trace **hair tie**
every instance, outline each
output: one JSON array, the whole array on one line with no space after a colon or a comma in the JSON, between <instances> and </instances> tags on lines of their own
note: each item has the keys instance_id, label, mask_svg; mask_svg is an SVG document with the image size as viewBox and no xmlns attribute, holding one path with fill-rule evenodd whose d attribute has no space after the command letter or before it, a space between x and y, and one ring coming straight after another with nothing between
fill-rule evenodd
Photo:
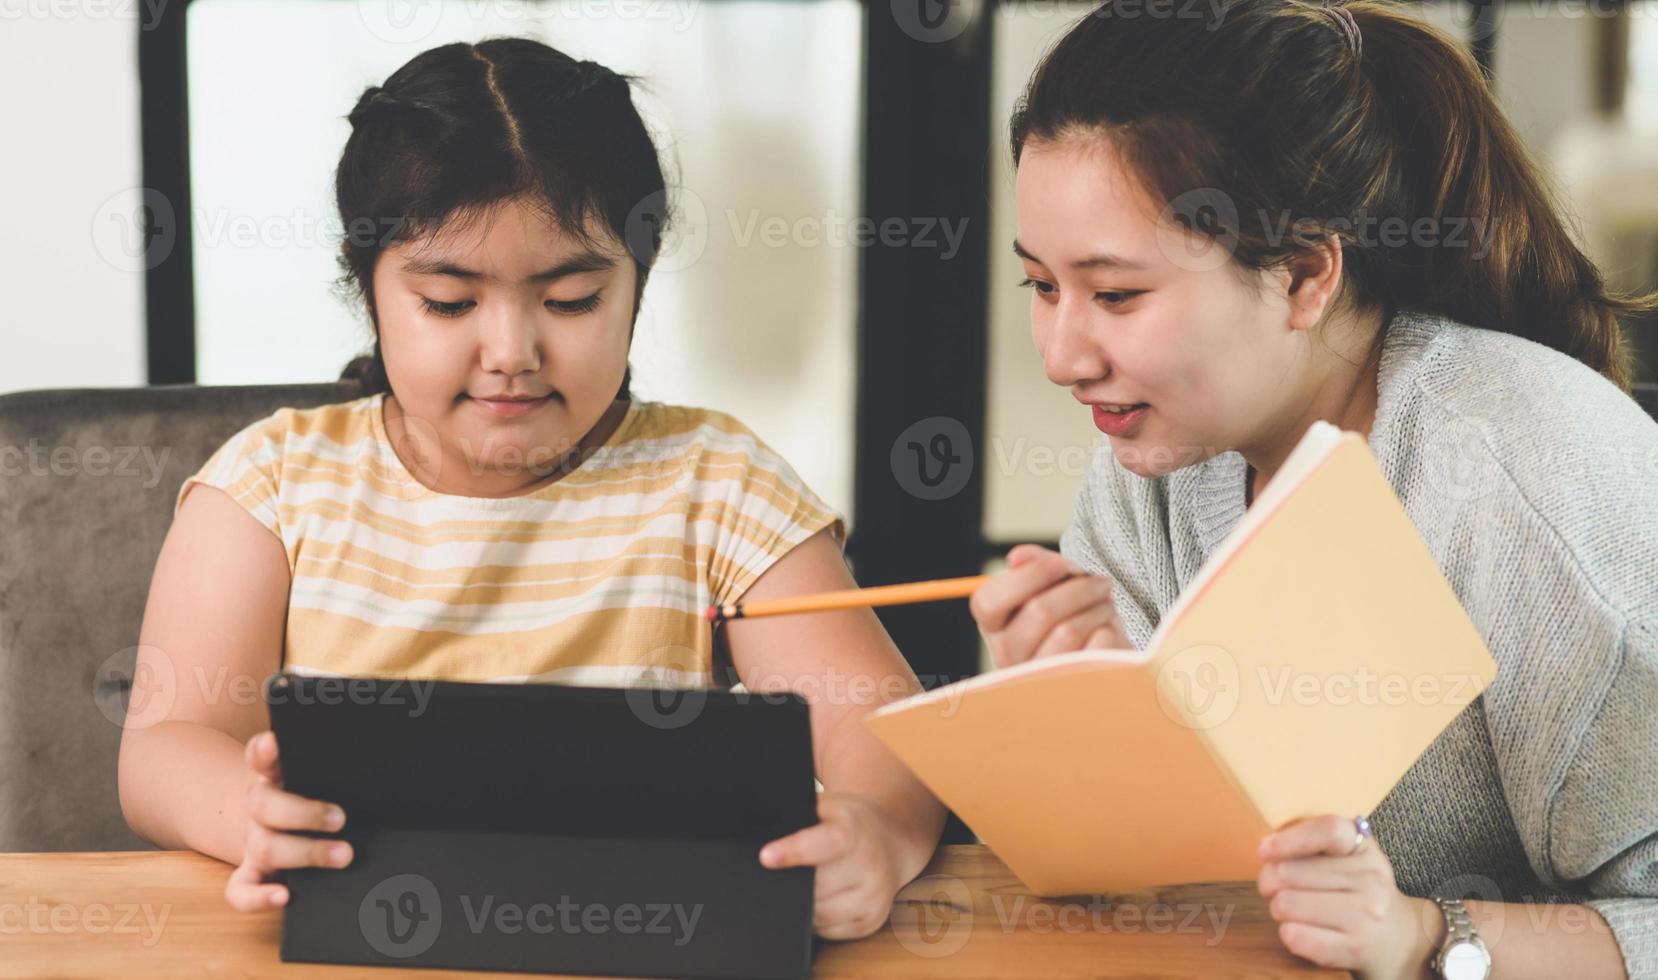
<instances>
[{"instance_id":1,"label":"hair tie","mask_svg":"<svg viewBox=\"0 0 1658 980\"><path fill-rule=\"evenodd\" d=\"M358 125L366 114L376 110L418 108L418 104L390 92L379 86L370 86L363 92L354 108L347 117L353 126Z\"/></svg>"},{"instance_id":2,"label":"hair tie","mask_svg":"<svg viewBox=\"0 0 1658 980\"><path fill-rule=\"evenodd\" d=\"M623 77L600 63L588 60L581 60L576 63L576 76L575 91L579 94L594 88L609 86Z\"/></svg>"},{"instance_id":3,"label":"hair tie","mask_svg":"<svg viewBox=\"0 0 1658 980\"><path fill-rule=\"evenodd\" d=\"M1362 35L1353 14L1343 5L1327 3L1318 7L1324 14L1328 15L1343 34L1355 59L1362 59Z\"/></svg>"},{"instance_id":4,"label":"hair tie","mask_svg":"<svg viewBox=\"0 0 1658 980\"><path fill-rule=\"evenodd\" d=\"M354 126L358 124L364 115L372 110L383 101L382 96L383 90L378 86L369 86L361 95L348 117L350 121Z\"/></svg>"}]
</instances>

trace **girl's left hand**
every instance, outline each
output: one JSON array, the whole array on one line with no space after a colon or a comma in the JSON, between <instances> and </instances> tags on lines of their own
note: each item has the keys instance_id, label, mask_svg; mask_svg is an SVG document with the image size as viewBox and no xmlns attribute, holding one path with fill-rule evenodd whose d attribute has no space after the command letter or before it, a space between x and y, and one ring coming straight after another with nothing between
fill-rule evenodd
<instances>
[{"instance_id":1,"label":"girl's left hand","mask_svg":"<svg viewBox=\"0 0 1658 980\"><path fill-rule=\"evenodd\" d=\"M1270 914L1279 924L1279 939L1289 951L1324 967L1353 970L1362 980L1395 980L1432 977L1429 962L1436 950L1434 930L1442 915L1431 900L1406 896L1399 891L1391 864L1374 839L1367 839L1359 851L1354 853L1356 831L1354 817L1327 815L1290 823L1262 840L1258 854L1265 862L1257 878L1260 893L1270 901Z\"/></svg>"},{"instance_id":2,"label":"girl's left hand","mask_svg":"<svg viewBox=\"0 0 1658 980\"><path fill-rule=\"evenodd\" d=\"M872 934L887 921L900 883L896 857L887 844L896 839L895 831L887 826L885 817L868 799L854 794L822 792L818 800L819 823L764 845L759 854L764 867L776 869L800 866L815 866L814 929L824 939L858 939Z\"/></svg>"}]
</instances>

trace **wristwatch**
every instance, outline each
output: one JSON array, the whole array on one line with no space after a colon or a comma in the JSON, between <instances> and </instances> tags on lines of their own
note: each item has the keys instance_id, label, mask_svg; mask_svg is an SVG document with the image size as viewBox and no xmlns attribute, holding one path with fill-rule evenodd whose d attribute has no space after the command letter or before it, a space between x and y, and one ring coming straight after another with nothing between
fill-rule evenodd
<instances>
[{"instance_id":1,"label":"wristwatch","mask_svg":"<svg viewBox=\"0 0 1658 980\"><path fill-rule=\"evenodd\" d=\"M1462 901L1454 899L1434 898L1446 921L1447 935L1431 964L1436 975L1443 980L1488 980L1491 974L1492 961L1487 946L1474 927L1473 921Z\"/></svg>"}]
</instances>

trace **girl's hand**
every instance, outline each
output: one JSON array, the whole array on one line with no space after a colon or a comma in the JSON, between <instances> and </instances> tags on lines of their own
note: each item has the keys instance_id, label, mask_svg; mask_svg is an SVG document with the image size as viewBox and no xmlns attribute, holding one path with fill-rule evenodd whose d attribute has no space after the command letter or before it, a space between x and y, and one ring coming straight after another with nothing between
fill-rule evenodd
<instances>
[{"instance_id":1,"label":"girl's hand","mask_svg":"<svg viewBox=\"0 0 1658 980\"><path fill-rule=\"evenodd\" d=\"M896 893L901 885L897 856L888 848L898 835L875 805L860 795L826 792L819 794L819 823L764 845L760 852L761 865L773 869L815 865L814 930L825 939L858 939L872 934L888 920Z\"/></svg>"},{"instance_id":2,"label":"girl's hand","mask_svg":"<svg viewBox=\"0 0 1658 980\"><path fill-rule=\"evenodd\" d=\"M997 576L970 596L970 610L984 635L995 663L1002 668L1040 656L1086 649L1132 649L1112 601L1112 582L1103 576L1089 575L1055 551L1032 545L1019 545L1008 553L1009 570Z\"/></svg>"},{"instance_id":3,"label":"girl's hand","mask_svg":"<svg viewBox=\"0 0 1658 980\"><path fill-rule=\"evenodd\" d=\"M286 831L305 830L332 832L342 829L346 817L341 807L282 791L275 732L267 731L255 735L247 744L245 757L256 778L248 793L249 811L248 830L241 863L231 874L224 893L229 904L238 911L255 912L284 905L288 899L287 887L274 881L277 871L300 867L345 867L352 858L350 845L344 841L304 837Z\"/></svg>"},{"instance_id":4,"label":"girl's hand","mask_svg":"<svg viewBox=\"0 0 1658 980\"><path fill-rule=\"evenodd\" d=\"M1404 896L1398 889L1391 864L1374 839L1367 840L1357 853L1353 853L1356 831L1354 818L1330 815L1293 822L1263 839L1258 852L1265 862L1258 876L1259 893L1270 900L1270 914L1279 924L1279 939L1289 951L1324 967L1352 970L1363 980L1394 980L1430 977L1429 963L1434 953L1441 913L1431 900Z\"/></svg>"}]
</instances>

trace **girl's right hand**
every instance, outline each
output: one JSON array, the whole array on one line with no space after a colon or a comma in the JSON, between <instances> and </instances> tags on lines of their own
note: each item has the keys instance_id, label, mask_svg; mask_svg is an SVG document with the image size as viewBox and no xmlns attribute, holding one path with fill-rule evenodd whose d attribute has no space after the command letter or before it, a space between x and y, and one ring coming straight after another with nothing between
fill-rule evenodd
<instances>
[{"instance_id":1,"label":"girl's right hand","mask_svg":"<svg viewBox=\"0 0 1658 980\"><path fill-rule=\"evenodd\" d=\"M982 631L997 667L1007 667L1040 656L1086 649L1133 649L1112 602L1112 582L1104 576L1090 575L1055 551L1032 545L1018 545L1008 555L1009 569L979 588L970 598L970 610Z\"/></svg>"},{"instance_id":2,"label":"girl's right hand","mask_svg":"<svg viewBox=\"0 0 1658 980\"><path fill-rule=\"evenodd\" d=\"M275 733L269 730L257 734L247 742L245 759L256 777L248 792L249 813L248 830L241 864L232 872L224 892L228 903L238 911L255 912L285 905L289 896L286 886L274 880L279 871L301 867L345 867L352 859L350 843L335 839L320 839L289 833L297 830L335 832L344 827L345 813L336 805L294 795L282 789Z\"/></svg>"}]
</instances>

